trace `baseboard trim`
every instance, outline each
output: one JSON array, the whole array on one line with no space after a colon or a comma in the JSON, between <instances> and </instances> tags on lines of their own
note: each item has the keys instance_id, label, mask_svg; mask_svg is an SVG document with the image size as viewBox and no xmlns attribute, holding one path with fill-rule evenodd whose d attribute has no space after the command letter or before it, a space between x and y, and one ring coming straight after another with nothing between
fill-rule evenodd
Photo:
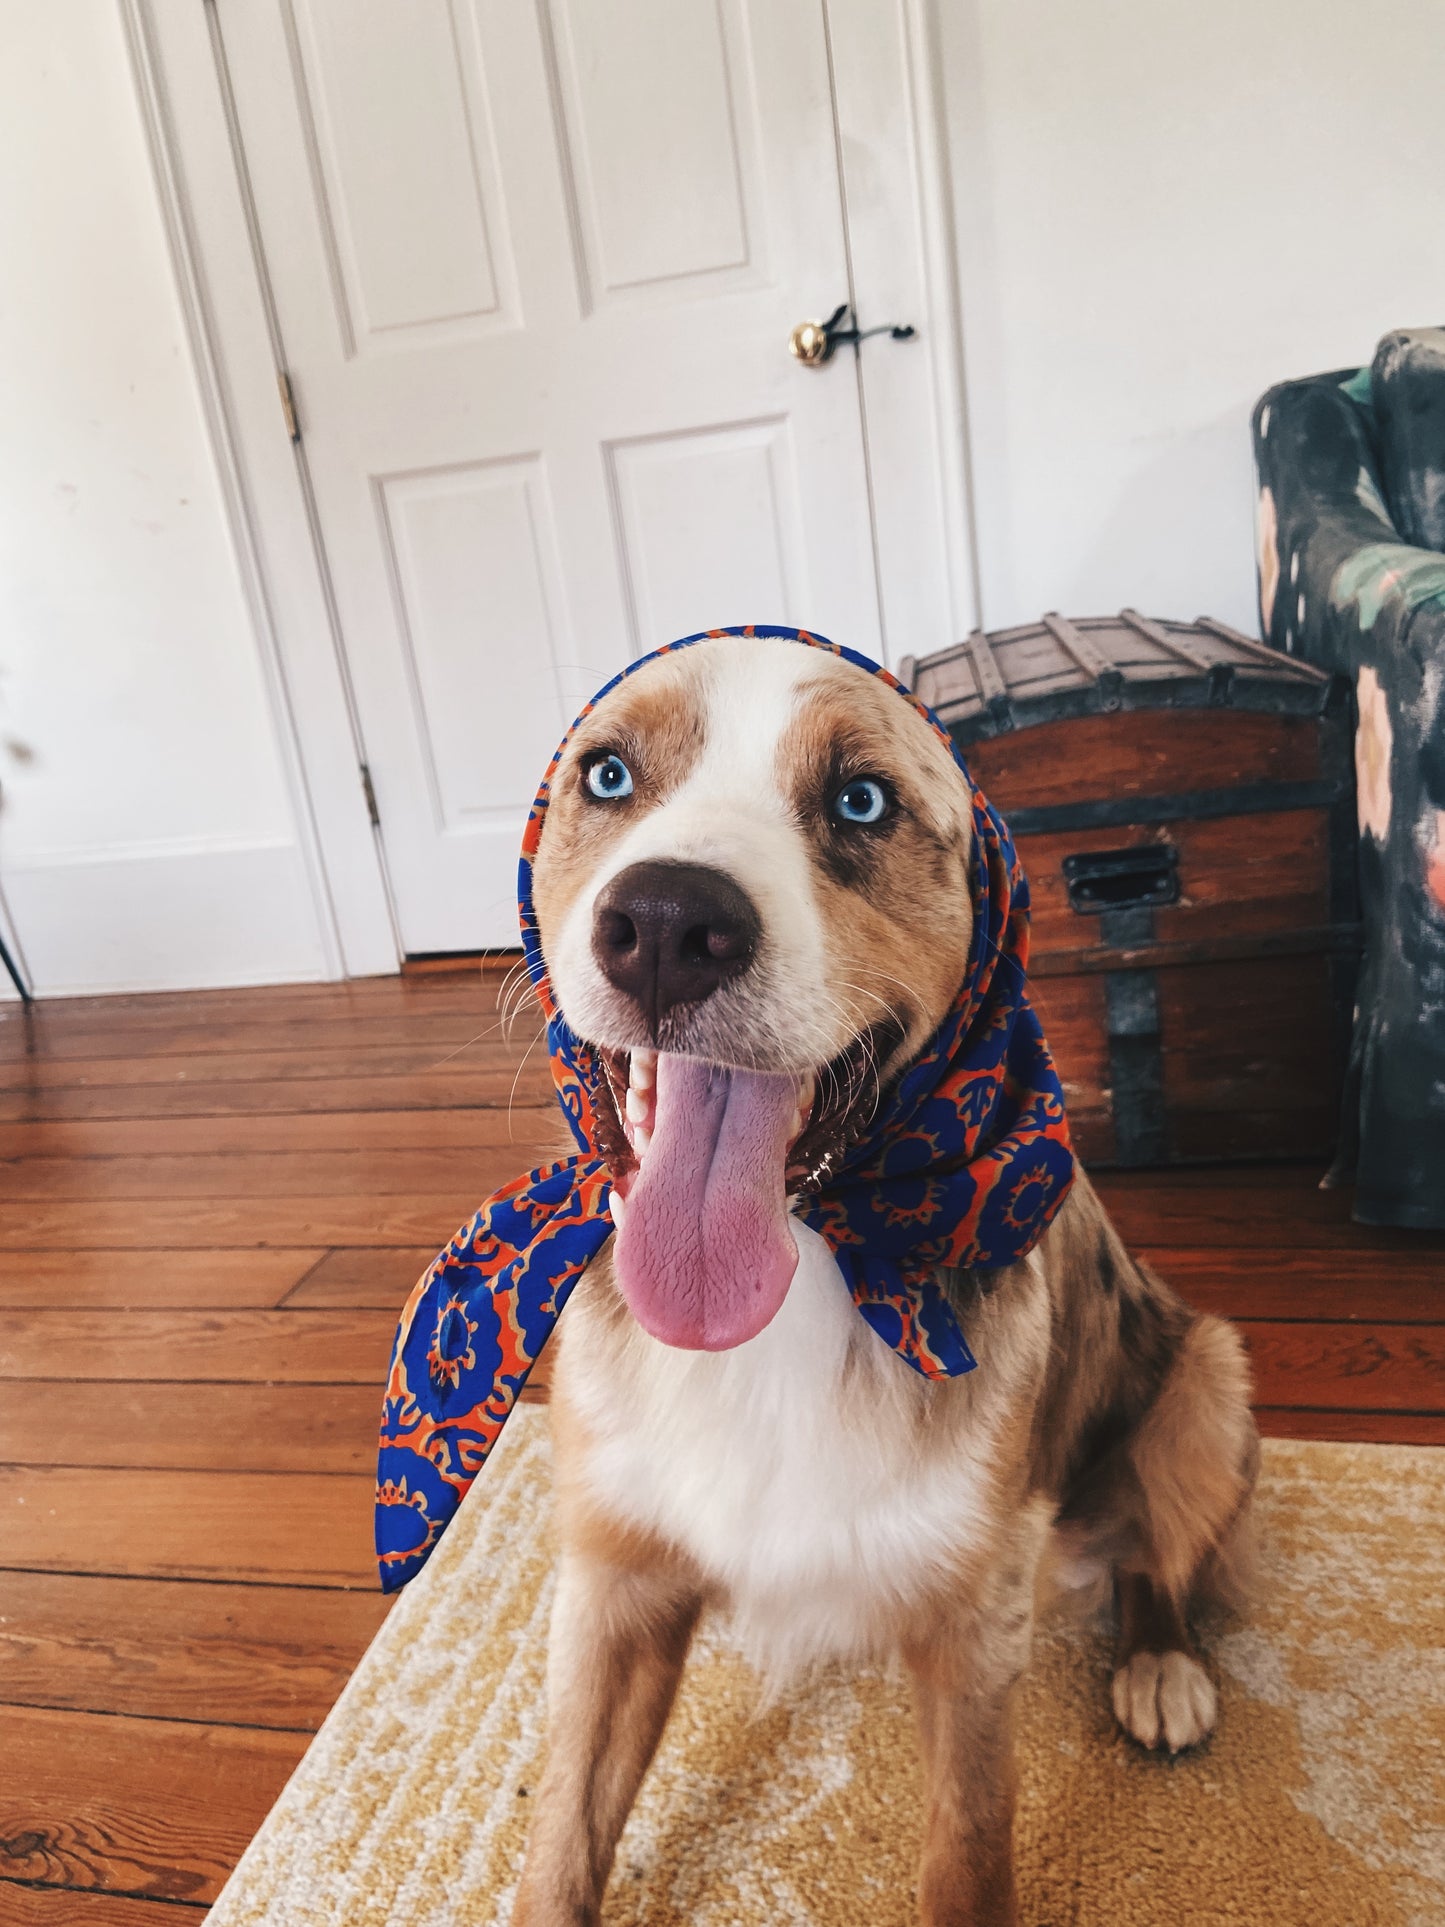
<instances>
[{"instance_id":1,"label":"baseboard trim","mask_svg":"<svg viewBox=\"0 0 1445 1927\"><path fill-rule=\"evenodd\" d=\"M11 869L5 880L6 899L37 998L122 992L237 986L322 979L330 974L303 851L295 844L265 843L196 850L128 851L118 858L86 857Z\"/></svg>"}]
</instances>

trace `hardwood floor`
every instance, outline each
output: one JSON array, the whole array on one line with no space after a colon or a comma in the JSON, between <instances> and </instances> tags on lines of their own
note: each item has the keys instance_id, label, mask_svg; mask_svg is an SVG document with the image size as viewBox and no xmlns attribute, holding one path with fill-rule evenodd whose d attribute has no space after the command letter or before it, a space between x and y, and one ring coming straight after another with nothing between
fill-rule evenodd
<instances>
[{"instance_id":1,"label":"hardwood floor","mask_svg":"<svg viewBox=\"0 0 1445 1927\"><path fill-rule=\"evenodd\" d=\"M177 1927L199 1920L384 1616L371 1558L371 1476L380 1388L397 1310L422 1267L488 1190L559 1141L548 1076L528 1010L513 1042L497 1033L497 976L456 973L325 986L59 1002L0 1014L0 1854L0 1924L17 1927ZM1445 1240L1368 1231L1349 1222L1347 1197L1317 1192L1312 1168L1106 1175L1099 1183L1127 1238L1197 1304L1238 1317L1252 1350L1264 1429L1289 1435L1445 1442Z\"/></svg>"}]
</instances>

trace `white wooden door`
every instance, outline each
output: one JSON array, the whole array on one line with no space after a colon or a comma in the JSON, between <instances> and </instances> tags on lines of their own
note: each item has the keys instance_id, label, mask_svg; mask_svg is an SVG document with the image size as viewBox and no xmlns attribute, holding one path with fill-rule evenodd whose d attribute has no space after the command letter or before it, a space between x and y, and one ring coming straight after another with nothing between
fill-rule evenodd
<instances>
[{"instance_id":1,"label":"white wooden door","mask_svg":"<svg viewBox=\"0 0 1445 1927\"><path fill-rule=\"evenodd\" d=\"M879 652L878 590L857 368L847 351L818 371L791 360L786 342L795 321L828 314L850 289L823 0L218 0L218 16L278 331L301 425L302 453L371 776L402 945L411 954L515 943L514 875L519 831L538 777L567 720L597 684L630 657L684 632L742 621L799 623Z\"/></svg>"}]
</instances>

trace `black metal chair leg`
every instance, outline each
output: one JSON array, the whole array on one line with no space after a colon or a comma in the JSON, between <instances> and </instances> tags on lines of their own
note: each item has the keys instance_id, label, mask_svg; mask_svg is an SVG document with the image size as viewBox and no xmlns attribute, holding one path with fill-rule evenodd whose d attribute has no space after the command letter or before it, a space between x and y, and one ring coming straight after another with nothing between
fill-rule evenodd
<instances>
[{"instance_id":1,"label":"black metal chair leg","mask_svg":"<svg viewBox=\"0 0 1445 1927\"><path fill-rule=\"evenodd\" d=\"M23 1002L27 1004L34 1002L33 996L23 979L15 961L2 936L0 936L0 959L12 980Z\"/></svg>"}]
</instances>

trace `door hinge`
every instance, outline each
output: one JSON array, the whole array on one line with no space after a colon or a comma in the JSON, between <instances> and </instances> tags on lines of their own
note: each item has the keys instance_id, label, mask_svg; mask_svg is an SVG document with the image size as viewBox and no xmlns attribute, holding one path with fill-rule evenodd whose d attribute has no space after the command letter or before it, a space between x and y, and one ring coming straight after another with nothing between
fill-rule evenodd
<instances>
[{"instance_id":1,"label":"door hinge","mask_svg":"<svg viewBox=\"0 0 1445 1927\"><path fill-rule=\"evenodd\" d=\"M365 762L359 765L363 792L371 825L375 828L380 828L380 818L374 785L369 767Z\"/></svg>"},{"instance_id":2,"label":"door hinge","mask_svg":"<svg viewBox=\"0 0 1445 1927\"><path fill-rule=\"evenodd\" d=\"M301 433L291 381L288 372L284 370L277 370L277 383L285 424L289 438L294 443L300 443Z\"/></svg>"}]
</instances>

